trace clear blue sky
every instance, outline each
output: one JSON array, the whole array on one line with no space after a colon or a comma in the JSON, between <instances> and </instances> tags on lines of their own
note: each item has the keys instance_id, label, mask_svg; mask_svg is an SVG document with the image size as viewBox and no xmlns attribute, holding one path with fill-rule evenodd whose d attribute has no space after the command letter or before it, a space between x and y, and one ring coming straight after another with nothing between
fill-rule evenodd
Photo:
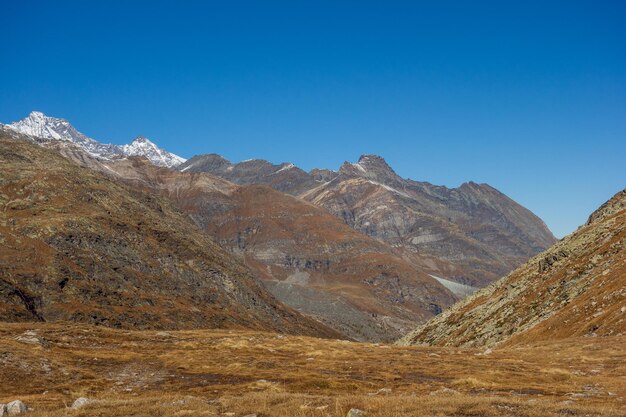
<instances>
[{"instance_id":1,"label":"clear blue sky","mask_svg":"<svg viewBox=\"0 0 626 417\"><path fill-rule=\"evenodd\" d=\"M143 133L165 148L183 156L215 152L235 161L255 157L277 162L290 161L306 169L317 167L337 168L344 160L355 160L363 153L382 154L401 176L453 187L470 180L491 184L541 216L558 237L576 229L596 207L626 185L626 1L528 1L328 2L214 1L130 2L36 1L23 0L1 2L0 122L19 120L33 110L69 119L80 131L105 142L124 143Z\"/></svg>"}]
</instances>

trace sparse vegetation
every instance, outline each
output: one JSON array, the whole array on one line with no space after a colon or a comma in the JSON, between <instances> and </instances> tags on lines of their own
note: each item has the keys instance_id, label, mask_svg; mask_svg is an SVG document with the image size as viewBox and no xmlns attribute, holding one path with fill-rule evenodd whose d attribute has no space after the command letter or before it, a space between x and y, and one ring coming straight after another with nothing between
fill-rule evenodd
<instances>
[{"instance_id":1,"label":"sparse vegetation","mask_svg":"<svg viewBox=\"0 0 626 417\"><path fill-rule=\"evenodd\" d=\"M579 338L485 352L473 349L393 346L311 338L247 331L207 330L161 332L153 331L126 331L76 324L0 324L0 403L19 398L34 409L31 417L82 416L151 416L218 415L239 417L255 413L262 416L345 416L350 407L365 410L368 416L557 416L561 415L602 416L624 415L626 356L623 349L626 337ZM96 400L79 410L66 410L80 396Z\"/></svg>"}]
</instances>

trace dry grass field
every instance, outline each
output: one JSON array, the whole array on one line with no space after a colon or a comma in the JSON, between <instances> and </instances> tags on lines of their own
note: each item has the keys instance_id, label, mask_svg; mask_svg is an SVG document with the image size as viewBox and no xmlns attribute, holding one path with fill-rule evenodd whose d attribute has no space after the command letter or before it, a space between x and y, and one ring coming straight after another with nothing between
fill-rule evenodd
<instances>
[{"instance_id":1,"label":"dry grass field","mask_svg":"<svg viewBox=\"0 0 626 417\"><path fill-rule=\"evenodd\" d=\"M0 325L0 403L20 399L34 410L28 414L33 417L80 416L219 416L241 417L251 414L262 416L344 416L352 408L362 409L370 416L595 416L625 416L626 378L626 337L596 337L569 339L558 342L488 351L455 348L405 347L320 339L246 331L208 330L160 332L156 331L126 331L76 324L21 323ZM67 407L81 395L94 401L77 411Z\"/></svg>"}]
</instances>

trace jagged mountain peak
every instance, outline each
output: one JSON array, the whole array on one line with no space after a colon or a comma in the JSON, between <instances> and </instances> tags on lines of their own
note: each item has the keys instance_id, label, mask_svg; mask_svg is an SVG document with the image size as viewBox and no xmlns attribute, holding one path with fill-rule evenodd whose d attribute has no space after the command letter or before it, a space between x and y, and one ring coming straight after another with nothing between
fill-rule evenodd
<instances>
[{"instance_id":1,"label":"jagged mountain peak","mask_svg":"<svg viewBox=\"0 0 626 417\"><path fill-rule=\"evenodd\" d=\"M61 140L74 141L81 134L74 129L68 121L62 118L50 117L39 111L32 111L26 118L12 123L6 126L12 129L25 134L32 136L50 140Z\"/></svg>"},{"instance_id":2,"label":"jagged mountain peak","mask_svg":"<svg viewBox=\"0 0 626 417\"><path fill-rule=\"evenodd\" d=\"M358 163L368 163L373 161L380 162L387 164L384 158L378 155L374 154L363 154L358 158Z\"/></svg>"},{"instance_id":3,"label":"jagged mountain peak","mask_svg":"<svg viewBox=\"0 0 626 417\"><path fill-rule=\"evenodd\" d=\"M142 135L138 135L133 141L132 143L144 143L153 145L155 144L146 137Z\"/></svg>"},{"instance_id":4,"label":"jagged mountain peak","mask_svg":"<svg viewBox=\"0 0 626 417\"><path fill-rule=\"evenodd\" d=\"M378 173L382 173L391 174L395 176L396 174L395 172L382 156L371 154L365 154L361 155L357 163L367 169L376 171Z\"/></svg>"},{"instance_id":5,"label":"jagged mountain peak","mask_svg":"<svg viewBox=\"0 0 626 417\"><path fill-rule=\"evenodd\" d=\"M27 117L27 119L34 120L42 120L49 119L60 120L64 120L66 119L55 118L47 116L42 112L38 111L31 111L31 112Z\"/></svg>"},{"instance_id":6,"label":"jagged mountain peak","mask_svg":"<svg viewBox=\"0 0 626 417\"><path fill-rule=\"evenodd\" d=\"M395 172L388 164L383 157L372 154L365 154L360 156L357 163L345 162L340 168L339 172L346 175L363 177L387 184L390 184L400 179Z\"/></svg>"},{"instance_id":7,"label":"jagged mountain peak","mask_svg":"<svg viewBox=\"0 0 626 417\"><path fill-rule=\"evenodd\" d=\"M146 137L141 135L135 138L131 144L121 146L122 151L128 156L143 156L147 158L156 165L160 166L171 167L179 165L185 162L185 159L171 153L160 148Z\"/></svg>"},{"instance_id":8,"label":"jagged mountain peak","mask_svg":"<svg viewBox=\"0 0 626 417\"><path fill-rule=\"evenodd\" d=\"M33 111L25 118L6 126L14 131L47 141L66 141L71 142L81 147L94 157L106 160L116 158L132 156L145 156L156 165L170 167L179 165L186 160L160 148L144 136L139 136L130 144L121 146L110 144L104 144L81 133L66 119L48 116L39 111Z\"/></svg>"}]
</instances>

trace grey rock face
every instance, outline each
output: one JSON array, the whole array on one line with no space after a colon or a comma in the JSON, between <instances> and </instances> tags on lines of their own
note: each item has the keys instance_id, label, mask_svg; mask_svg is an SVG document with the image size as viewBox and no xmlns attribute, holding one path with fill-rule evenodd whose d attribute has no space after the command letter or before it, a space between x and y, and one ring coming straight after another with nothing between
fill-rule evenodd
<instances>
[{"instance_id":1,"label":"grey rock face","mask_svg":"<svg viewBox=\"0 0 626 417\"><path fill-rule=\"evenodd\" d=\"M30 330L25 332L21 335L14 339L22 343L30 344L34 345L38 345L42 347L48 347L49 343L44 339L38 335L35 331Z\"/></svg>"}]
</instances>

